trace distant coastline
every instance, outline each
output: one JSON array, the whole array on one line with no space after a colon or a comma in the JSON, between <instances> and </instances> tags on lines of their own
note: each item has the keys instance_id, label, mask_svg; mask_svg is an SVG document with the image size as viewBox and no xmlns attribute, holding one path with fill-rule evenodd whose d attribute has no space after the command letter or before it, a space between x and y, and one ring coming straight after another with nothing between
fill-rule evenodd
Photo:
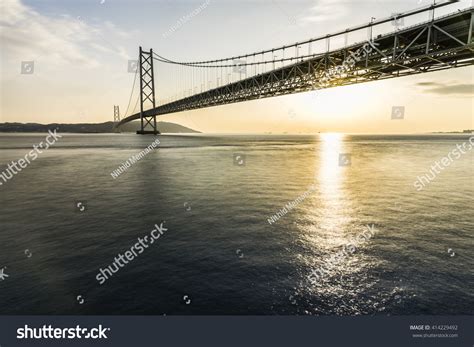
<instances>
[{"instance_id":1,"label":"distant coastline","mask_svg":"<svg viewBox=\"0 0 474 347\"><path fill-rule=\"evenodd\" d=\"M55 123L48 124L30 123L0 123L0 133L9 133L30 132L34 133L38 132L43 133L49 130L59 129L60 132L67 133L114 133L113 126L113 122L107 122L103 123L81 123L77 124ZM200 132L174 123L164 122L158 122L157 127L161 133L200 133ZM120 126L120 133L135 133L140 126L139 122L131 122Z\"/></svg>"},{"instance_id":2,"label":"distant coastline","mask_svg":"<svg viewBox=\"0 0 474 347\"><path fill-rule=\"evenodd\" d=\"M76 124L60 123L52 123L48 124L32 123L6 122L4 123L0 123L0 133L45 133L49 130L57 129L63 133L82 133L89 134L116 133L113 129L113 122L95 123L80 123ZM180 133L184 134L191 133L201 133L201 132L178 124L162 121L157 123L157 127L161 133ZM140 121L135 121L121 125L119 133L135 133L140 127ZM474 129L465 129L467 130L455 131L446 131L428 132L424 134L474 134ZM309 134L283 132L283 133L264 132L263 135L307 135ZM321 134L321 132L313 133L314 134ZM415 135L413 134L405 134L408 135Z\"/></svg>"},{"instance_id":3,"label":"distant coastline","mask_svg":"<svg viewBox=\"0 0 474 347\"><path fill-rule=\"evenodd\" d=\"M441 132L431 132L434 134L467 134L465 133L470 134L474 133L474 129L466 129L468 130L458 131Z\"/></svg>"}]
</instances>

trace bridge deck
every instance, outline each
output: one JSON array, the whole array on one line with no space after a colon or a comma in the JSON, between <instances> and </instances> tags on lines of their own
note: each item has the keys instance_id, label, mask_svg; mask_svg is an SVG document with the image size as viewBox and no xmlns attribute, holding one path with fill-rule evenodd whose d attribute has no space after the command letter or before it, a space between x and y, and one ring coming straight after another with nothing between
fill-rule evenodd
<instances>
[{"instance_id":1,"label":"bridge deck","mask_svg":"<svg viewBox=\"0 0 474 347\"><path fill-rule=\"evenodd\" d=\"M154 116L263 98L360 83L471 65L474 63L473 26L473 7L466 10L442 17L407 28L373 38L371 49L365 50L362 59L349 66L347 63L355 52L362 52L363 46L368 42L361 42L309 58L290 65L251 77L144 111L143 117ZM342 73L329 78L324 79L343 64L348 68ZM117 126L133 120L140 119L141 115L137 113L122 120Z\"/></svg>"}]
</instances>

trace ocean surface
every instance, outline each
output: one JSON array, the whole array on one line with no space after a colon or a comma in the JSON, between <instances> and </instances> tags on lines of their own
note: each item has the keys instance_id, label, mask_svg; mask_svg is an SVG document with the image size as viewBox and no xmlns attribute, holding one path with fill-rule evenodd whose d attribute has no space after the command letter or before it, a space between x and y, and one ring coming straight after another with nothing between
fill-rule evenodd
<instances>
[{"instance_id":1,"label":"ocean surface","mask_svg":"<svg viewBox=\"0 0 474 347\"><path fill-rule=\"evenodd\" d=\"M154 141L155 137L130 134L64 134L55 144L6 182L0 181L0 274L8 275L0 279L0 314L269 315L474 315L474 212L474 150L466 150L435 175L430 174L430 166L469 140L469 135L448 135L378 136L323 134L314 136L264 135L231 136L227 135L159 136L161 144L115 179L110 174L130 157L137 154ZM0 134L0 172L4 172L10 162L25 157L34 145L45 139L45 134ZM162 222L165 229L160 237L101 284L96 277L100 270L111 265L118 254L123 254ZM426 174L435 177L420 190L413 186L418 177ZM360 241L368 226L376 233ZM335 260L350 245L351 250ZM314 281L314 273L325 273ZM278 213L273 223L267 221Z\"/></svg>"}]
</instances>

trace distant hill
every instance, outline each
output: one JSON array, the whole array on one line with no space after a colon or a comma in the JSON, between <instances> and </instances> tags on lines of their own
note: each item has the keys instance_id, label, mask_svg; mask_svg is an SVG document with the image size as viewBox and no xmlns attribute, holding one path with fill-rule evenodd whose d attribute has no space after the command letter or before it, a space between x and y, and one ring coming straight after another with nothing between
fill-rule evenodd
<instances>
[{"instance_id":1,"label":"distant hill","mask_svg":"<svg viewBox=\"0 0 474 347\"><path fill-rule=\"evenodd\" d=\"M49 124L27 123L0 123L0 132L46 132L50 129L54 129L58 128L60 132L71 133L113 133L113 122L106 122L104 123L94 123L72 124L67 124L55 123ZM198 133L200 132L174 123L164 122L158 122L157 124L158 130L162 133ZM140 122L137 121L133 122L127 123L120 127L120 132L131 132L135 133L140 127Z\"/></svg>"}]
</instances>

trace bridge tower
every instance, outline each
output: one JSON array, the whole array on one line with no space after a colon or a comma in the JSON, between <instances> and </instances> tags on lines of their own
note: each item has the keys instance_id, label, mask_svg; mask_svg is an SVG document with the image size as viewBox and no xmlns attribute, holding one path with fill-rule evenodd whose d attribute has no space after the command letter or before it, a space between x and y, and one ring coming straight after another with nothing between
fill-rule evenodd
<instances>
[{"instance_id":1,"label":"bridge tower","mask_svg":"<svg viewBox=\"0 0 474 347\"><path fill-rule=\"evenodd\" d=\"M137 134L153 134L155 135L160 133L157 128L156 123L156 115L145 115L144 111L147 102L151 103L152 109L155 109L155 94L154 81L153 58L153 50L148 51L144 51L140 45L139 50L139 62L140 86L140 113L141 129L137 131Z\"/></svg>"},{"instance_id":2,"label":"bridge tower","mask_svg":"<svg viewBox=\"0 0 474 347\"><path fill-rule=\"evenodd\" d=\"M113 128L115 132L119 132L117 125L120 121L120 116L119 105L114 105L114 121Z\"/></svg>"}]
</instances>

